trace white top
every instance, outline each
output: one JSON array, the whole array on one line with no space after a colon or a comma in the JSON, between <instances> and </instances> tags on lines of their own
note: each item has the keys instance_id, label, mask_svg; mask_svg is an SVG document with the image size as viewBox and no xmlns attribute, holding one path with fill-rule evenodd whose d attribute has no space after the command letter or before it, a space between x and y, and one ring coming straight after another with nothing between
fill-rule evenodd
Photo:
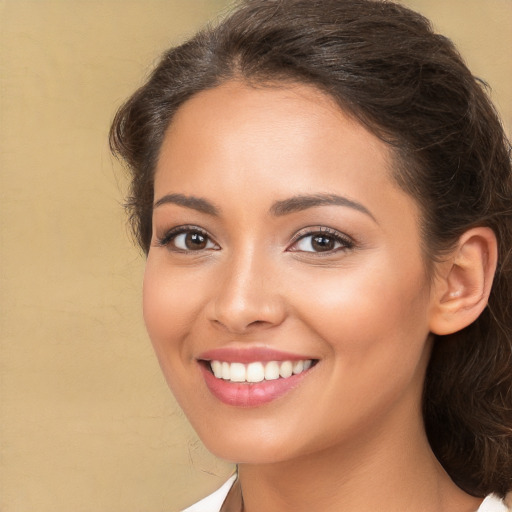
<instances>
[{"instance_id":1,"label":"white top","mask_svg":"<svg viewBox=\"0 0 512 512\"><path fill-rule=\"evenodd\" d=\"M216 491L212 494L188 508L181 512L219 512L222 505L230 489L236 479L236 473ZM479 508L476 512L511 512L511 510L505 505L501 499L493 495L489 495L484 500Z\"/></svg>"},{"instance_id":2,"label":"white top","mask_svg":"<svg viewBox=\"0 0 512 512\"><path fill-rule=\"evenodd\" d=\"M188 508L181 512L219 512L222 505L228 493L231 488L237 477L237 474L235 473L216 491L212 494L205 498Z\"/></svg>"}]
</instances>

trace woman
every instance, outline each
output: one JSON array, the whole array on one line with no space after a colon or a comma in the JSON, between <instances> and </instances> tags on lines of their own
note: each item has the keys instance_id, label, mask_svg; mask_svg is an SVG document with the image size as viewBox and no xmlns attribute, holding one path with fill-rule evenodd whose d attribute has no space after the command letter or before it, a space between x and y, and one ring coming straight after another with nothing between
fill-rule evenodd
<instances>
[{"instance_id":1,"label":"woman","mask_svg":"<svg viewBox=\"0 0 512 512\"><path fill-rule=\"evenodd\" d=\"M238 464L237 474L213 495L189 509L213 511L359 510L485 512L508 510L502 500L512 487L511 216L512 185L509 146L493 107L449 40L433 33L426 19L395 3L365 0L247 0L216 27L211 27L166 53L150 79L118 112L111 131L111 145L132 171L132 193L129 203L135 234L148 259L144 283L144 314L148 331L167 381L198 434L213 453Z\"/></svg>"}]
</instances>

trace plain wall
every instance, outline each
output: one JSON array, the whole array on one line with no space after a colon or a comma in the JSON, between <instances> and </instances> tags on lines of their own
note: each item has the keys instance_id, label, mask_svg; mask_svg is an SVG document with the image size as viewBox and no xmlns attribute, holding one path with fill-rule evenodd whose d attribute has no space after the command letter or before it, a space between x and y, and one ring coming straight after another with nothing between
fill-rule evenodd
<instances>
[{"instance_id":1,"label":"plain wall","mask_svg":"<svg viewBox=\"0 0 512 512\"><path fill-rule=\"evenodd\" d=\"M107 141L108 126L117 107L142 81L163 49L184 38L225 6L228 0L0 0L0 450L0 512L174 512L217 487L233 468L209 455L194 435L166 387L143 326L140 303L140 292L144 260L129 238L121 205L126 184L121 166L109 155ZM509 134L512 126L512 0L410 0L406 3L432 17L437 28L454 39L474 72L489 81Z\"/></svg>"}]
</instances>

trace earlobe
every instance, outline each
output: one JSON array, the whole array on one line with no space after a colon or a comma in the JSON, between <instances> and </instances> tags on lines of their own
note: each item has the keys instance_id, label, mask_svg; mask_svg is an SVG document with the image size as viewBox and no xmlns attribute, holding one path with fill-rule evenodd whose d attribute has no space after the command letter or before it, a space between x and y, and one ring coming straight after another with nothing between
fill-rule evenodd
<instances>
[{"instance_id":1,"label":"earlobe","mask_svg":"<svg viewBox=\"0 0 512 512\"><path fill-rule=\"evenodd\" d=\"M489 227L477 227L469 230L464 233L448 259L439 264L433 288L433 300L430 321L430 329L432 333L440 335L450 334L458 331L471 324L481 313L487 304L497 263L497 241L494 233Z\"/></svg>"}]
</instances>

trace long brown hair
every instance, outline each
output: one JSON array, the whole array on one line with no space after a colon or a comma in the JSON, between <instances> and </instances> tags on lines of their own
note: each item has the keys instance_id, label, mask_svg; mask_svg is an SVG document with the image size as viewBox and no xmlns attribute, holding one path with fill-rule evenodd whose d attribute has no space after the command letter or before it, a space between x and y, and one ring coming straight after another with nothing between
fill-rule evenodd
<instances>
[{"instance_id":1,"label":"long brown hair","mask_svg":"<svg viewBox=\"0 0 512 512\"><path fill-rule=\"evenodd\" d=\"M496 113L485 92L484 83L473 77L450 40L434 32L426 18L396 3L370 0L245 0L221 23L208 27L183 44L167 51L147 82L118 110L109 135L112 149L126 161L131 173L131 192L127 203L135 236L145 253L150 245L154 171L163 137L177 109L194 94L235 78L260 86L267 83L298 82L314 85L334 98L343 109L392 146L396 161L394 177L401 188L416 200L422 209L423 250L428 261L436 261L469 227L488 226L494 230L499 243L499 262L488 307L475 322L460 332L436 338L426 379L424 395L424 419L431 446L443 466L460 487L477 497L493 492L503 495L512 489L512 184L510 148Z\"/></svg>"}]
</instances>

